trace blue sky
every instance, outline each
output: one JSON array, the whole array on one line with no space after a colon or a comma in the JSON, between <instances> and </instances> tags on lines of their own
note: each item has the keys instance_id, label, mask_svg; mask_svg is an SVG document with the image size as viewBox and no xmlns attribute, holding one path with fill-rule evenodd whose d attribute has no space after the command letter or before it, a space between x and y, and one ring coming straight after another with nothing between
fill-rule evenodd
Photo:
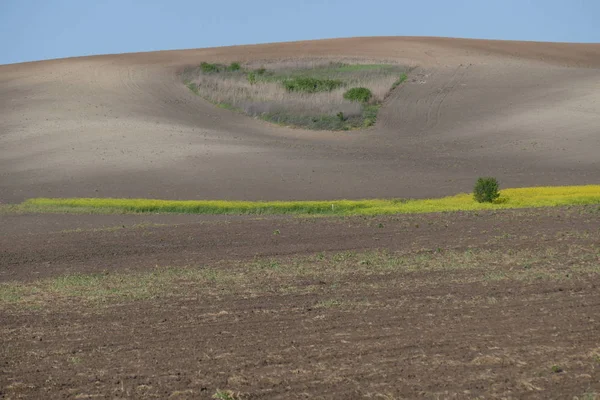
<instances>
[{"instance_id":1,"label":"blue sky","mask_svg":"<svg viewBox=\"0 0 600 400\"><path fill-rule=\"evenodd\" d=\"M358 36L402 35L415 36L442 36L495 39L576 42L600 42L600 0L590 0L332 0L167 0L0 0L0 64L83 55L207 47L241 44Z\"/></svg>"}]
</instances>

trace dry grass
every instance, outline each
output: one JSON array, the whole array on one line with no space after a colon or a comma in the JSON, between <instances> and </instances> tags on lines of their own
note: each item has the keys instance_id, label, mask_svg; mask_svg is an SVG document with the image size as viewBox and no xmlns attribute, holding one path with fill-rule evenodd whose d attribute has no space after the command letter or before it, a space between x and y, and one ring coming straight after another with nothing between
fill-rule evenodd
<instances>
[{"instance_id":1,"label":"dry grass","mask_svg":"<svg viewBox=\"0 0 600 400\"><path fill-rule=\"evenodd\" d=\"M311 94L286 91L280 83L274 82L263 82L251 85L245 77L225 79L217 75L203 75L193 81L196 85L201 96L216 104L226 104L243 111L252 116L256 116L266 113L290 112L301 115L308 114L335 114L341 111L348 115L361 115L362 109L360 104L343 99L344 89L338 89L331 92L324 92Z\"/></svg>"}]
</instances>

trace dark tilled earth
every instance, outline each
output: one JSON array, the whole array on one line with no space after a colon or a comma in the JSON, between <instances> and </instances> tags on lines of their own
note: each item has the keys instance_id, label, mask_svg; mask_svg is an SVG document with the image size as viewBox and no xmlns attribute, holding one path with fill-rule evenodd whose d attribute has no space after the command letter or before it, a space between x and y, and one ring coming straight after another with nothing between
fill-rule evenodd
<instances>
[{"instance_id":1,"label":"dark tilled earth","mask_svg":"<svg viewBox=\"0 0 600 400\"><path fill-rule=\"evenodd\" d=\"M534 398L595 399L600 391L600 275L584 274L575 279L563 278L534 280L511 279L514 267L498 265L492 270L505 272L507 279L490 279L491 264L468 269L398 271L384 277L361 273L332 276L310 291L286 292L273 287L266 274L264 290L241 294L231 290L200 295L194 292L94 305L70 299L34 306L0 302L0 398L211 398L218 389L231 390L241 399L327 398L337 399L464 398ZM40 278L53 278L75 272L138 272L157 266L191 266L214 265L243 274L243 262L261 259L291 260L302 255L379 249L402 254L474 250L540 252L552 249L554 268L567 270L576 257L584 257L588 265L599 267L600 224L597 207L405 216L333 218L206 218L198 216L164 216L1 215L0 270L3 285L28 284Z\"/></svg>"},{"instance_id":2,"label":"dark tilled earth","mask_svg":"<svg viewBox=\"0 0 600 400\"><path fill-rule=\"evenodd\" d=\"M524 210L373 217L300 218L268 216L260 217L181 215L43 215L39 214L21 215L0 214L0 281L26 280L77 272L121 271L147 268L156 265L180 266L197 265L226 260L250 259L257 257L285 256L337 251L379 249L407 252L418 251L422 249L488 247L506 246L511 248L534 247L558 240L561 233L576 232L597 232L600 227L598 206L576 208Z\"/></svg>"}]
</instances>

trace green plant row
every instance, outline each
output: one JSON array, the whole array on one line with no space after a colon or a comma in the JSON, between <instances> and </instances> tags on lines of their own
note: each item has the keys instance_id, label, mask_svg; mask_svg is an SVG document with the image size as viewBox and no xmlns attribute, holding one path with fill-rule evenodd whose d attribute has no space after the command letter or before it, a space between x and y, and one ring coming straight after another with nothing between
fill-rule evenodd
<instances>
[{"instance_id":1,"label":"green plant row","mask_svg":"<svg viewBox=\"0 0 600 400\"><path fill-rule=\"evenodd\" d=\"M226 214L287 214L308 215L312 214L331 215L366 215L420 213L518 208L550 207L555 206L600 204L600 185L589 185L585 186L565 186L506 189L502 191L500 198L492 203L478 203L470 193L434 199L417 199L411 200L399 199L347 200L321 201L252 201L194 200L186 201L174 200L92 198L39 198L27 200L18 206L19 210L36 212L157 213Z\"/></svg>"}]
</instances>

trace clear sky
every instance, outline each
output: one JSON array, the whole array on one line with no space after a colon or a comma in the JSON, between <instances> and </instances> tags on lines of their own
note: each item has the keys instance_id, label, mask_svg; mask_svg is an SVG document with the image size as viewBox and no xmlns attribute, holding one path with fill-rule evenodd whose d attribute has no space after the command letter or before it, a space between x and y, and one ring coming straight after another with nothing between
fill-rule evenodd
<instances>
[{"instance_id":1,"label":"clear sky","mask_svg":"<svg viewBox=\"0 0 600 400\"><path fill-rule=\"evenodd\" d=\"M228 45L356 36L440 36L497 39L575 42L600 42L600 0L306 0L15 0L0 0L0 64L84 55L208 47Z\"/></svg>"}]
</instances>

